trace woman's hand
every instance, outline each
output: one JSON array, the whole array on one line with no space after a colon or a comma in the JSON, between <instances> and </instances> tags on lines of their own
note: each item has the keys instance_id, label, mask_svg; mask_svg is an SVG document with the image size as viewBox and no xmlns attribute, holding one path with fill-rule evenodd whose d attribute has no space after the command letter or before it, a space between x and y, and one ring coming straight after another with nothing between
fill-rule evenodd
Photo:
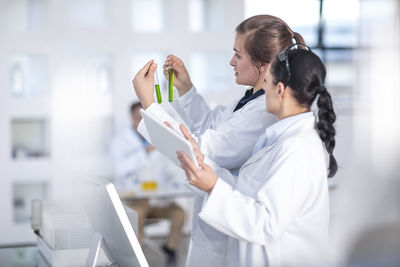
<instances>
[{"instance_id":1,"label":"woman's hand","mask_svg":"<svg viewBox=\"0 0 400 267\"><path fill-rule=\"evenodd\" d=\"M173 68L173 84L177 89L180 97L181 96L183 95L193 87L193 85L190 79L190 77L184 65L183 61L179 58L173 55L169 55L166 60L163 67L164 71L163 72L167 80L168 80L169 76L168 74L169 68Z\"/></svg>"},{"instance_id":2,"label":"woman's hand","mask_svg":"<svg viewBox=\"0 0 400 267\"><path fill-rule=\"evenodd\" d=\"M193 150L193 151L198 162L203 161L204 161L204 153L203 155L198 144L195 139L194 139L186 128L183 124L180 124L179 127L182 133L187 140L191 143Z\"/></svg>"},{"instance_id":3,"label":"woman's hand","mask_svg":"<svg viewBox=\"0 0 400 267\"><path fill-rule=\"evenodd\" d=\"M177 152L178 157L189 181L189 183L204 191L210 193L214 187L217 180L217 176L216 175L210 166L204 163L204 157L197 142L191 135L184 125L179 126L181 131L185 137L191 144L198 163L201 168L198 168L186 154L182 151Z\"/></svg>"},{"instance_id":4,"label":"woman's hand","mask_svg":"<svg viewBox=\"0 0 400 267\"><path fill-rule=\"evenodd\" d=\"M202 154L199 146L195 140L191 135L184 125L180 124L180 129L183 134L187 140L191 143L196 159L199 164L200 168L198 168L188 156L182 151L177 151L177 155L182 167L184 170L189 181L189 183L195 186L201 190L211 193L217 180L217 176L216 175L210 166L204 163L204 155ZM165 125L169 127L173 130L172 125L168 122L164 122Z\"/></svg>"},{"instance_id":5,"label":"woman's hand","mask_svg":"<svg viewBox=\"0 0 400 267\"><path fill-rule=\"evenodd\" d=\"M146 151L148 155L149 154L155 150L154 146L153 145L149 145L146 147Z\"/></svg>"},{"instance_id":6,"label":"woman's hand","mask_svg":"<svg viewBox=\"0 0 400 267\"><path fill-rule=\"evenodd\" d=\"M142 69L138 71L134 78L132 82L136 93L144 109L147 109L154 101L154 73L156 69L157 65L151 59Z\"/></svg>"},{"instance_id":7,"label":"woman's hand","mask_svg":"<svg viewBox=\"0 0 400 267\"><path fill-rule=\"evenodd\" d=\"M215 173L210 166L204 163L204 161L198 161L200 168L198 168L188 156L182 151L178 151L177 153L179 161L181 162L181 165L184 170L190 184L195 186L201 190L206 191L204 192L210 193L214 187L217 181L217 177Z\"/></svg>"}]
</instances>

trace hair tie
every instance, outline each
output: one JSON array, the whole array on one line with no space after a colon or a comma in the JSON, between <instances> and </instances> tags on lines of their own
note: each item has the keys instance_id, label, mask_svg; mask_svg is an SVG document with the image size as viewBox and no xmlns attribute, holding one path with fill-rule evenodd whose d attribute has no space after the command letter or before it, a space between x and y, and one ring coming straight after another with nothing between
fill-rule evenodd
<instances>
[{"instance_id":1,"label":"hair tie","mask_svg":"<svg viewBox=\"0 0 400 267\"><path fill-rule=\"evenodd\" d=\"M316 94L320 94L326 91L327 90L325 86L323 85L319 87L316 92L318 93Z\"/></svg>"}]
</instances>

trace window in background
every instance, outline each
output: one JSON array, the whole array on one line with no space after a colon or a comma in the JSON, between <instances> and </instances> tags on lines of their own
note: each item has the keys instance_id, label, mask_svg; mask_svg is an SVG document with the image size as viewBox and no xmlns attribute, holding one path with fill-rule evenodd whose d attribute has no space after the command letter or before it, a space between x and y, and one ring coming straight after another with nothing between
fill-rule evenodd
<instances>
[{"instance_id":1,"label":"window in background","mask_svg":"<svg viewBox=\"0 0 400 267\"><path fill-rule=\"evenodd\" d=\"M9 75L11 91L12 96L17 97L32 97L43 96L47 93L48 87L48 65L47 56L43 55L15 55L10 57Z\"/></svg>"},{"instance_id":2,"label":"window in background","mask_svg":"<svg viewBox=\"0 0 400 267\"><path fill-rule=\"evenodd\" d=\"M334 0L325 0L321 1L322 7L322 14L319 32L318 32L320 41L317 47L320 49L322 58L325 63L327 71L326 84L330 88L336 107L351 107L358 75L354 59L356 50L359 45L359 15L360 9L359 0Z\"/></svg>"},{"instance_id":3,"label":"window in background","mask_svg":"<svg viewBox=\"0 0 400 267\"><path fill-rule=\"evenodd\" d=\"M299 32L303 37L309 46L316 46L318 39L317 33L319 20L319 10L320 0L305 0L301 1L285 0L278 1L270 0L259 1L257 0L245 0L245 19L254 15L265 14L273 15L280 18L286 22L295 32Z\"/></svg>"},{"instance_id":4,"label":"window in background","mask_svg":"<svg viewBox=\"0 0 400 267\"><path fill-rule=\"evenodd\" d=\"M67 12L67 16L69 25L75 28L92 29L105 29L109 26L110 20L109 15L110 5L109 0L68 0L69 9Z\"/></svg>"},{"instance_id":5,"label":"window in background","mask_svg":"<svg viewBox=\"0 0 400 267\"><path fill-rule=\"evenodd\" d=\"M328 49L323 52L319 49L315 49L312 51L322 58L325 57L325 65L327 72L325 83L330 92L334 96L334 100L337 107L350 106L351 104L351 98L354 94L355 86L356 79L358 74L355 64L353 51L349 49L347 50L340 50Z\"/></svg>"},{"instance_id":6,"label":"window in background","mask_svg":"<svg viewBox=\"0 0 400 267\"><path fill-rule=\"evenodd\" d=\"M86 96L93 95L101 96L108 95L112 95L112 78L111 61L108 56L101 57L96 57L76 60L79 62L75 62L79 71L77 71L73 74L75 74L77 89Z\"/></svg>"},{"instance_id":7,"label":"window in background","mask_svg":"<svg viewBox=\"0 0 400 267\"><path fill-rule=\"evenodd\" d=\"M13 119L11 122L11 139L12 149L11 154L12 158L16 160L32 158L39 158L48 157L50 154L50 141L49 126L47 121L43 119Z\"/></svg>"},{"instance_id":8,"label":"window in background","mask_svg":"<svg viewBox=\"0 0 400 267\"><path fill-rule=\"evenodd\" d=\"M48 183L44 182L17 182L13 184L13 200L14 222L19 223L24 223L29 222L31 215L31 200L36 199L46 200L48 193Z\"/></svg>"},{"instance_id":9,"label":"window in background","mask_svg":"<svg viewBox=\"0 0 400 267\"><path fill-rule=\"evenodd\" d=\"M262 1L250 0L245 0L245 16L248 17L258 14L270 14L279 17L289 24L292 29L300 33L304 38L307 44L319 55L326 65L327 73L326 83L332 93L335 103L345 104L344 106L350 107L355 85L357 78L357 74L354 68L354 52L358 45L359 3L360 0L308 0L300 1L284 0L279 2L271 0Z\"/></svg>"},{"instance_id":10,"label":"window in background","mask_svg":"<svg viewBox=\"0 0 400 267\"><path fill-rule=\"evenodd\" d=\"M64 87L59 89L63 90L63 93L73 96L85 97L102 96L108 96L112 94L112 77L111 56L89 56L81 57L77 56L70 60L66 61L62 69L62 78Z\"/></svg>"},{"instance_id":11,"label":"window in background","mask_svg":"<svg viewBox=\"0 0 400 267\"><path fill-rule=\"evenodd\" d=\"M229 63L231 55L225 53L217 52L197 52L192 55L189 67L189 72L191 76L192 81L194 85L199 92L207 92L226 91L227 84L230 84L229 80L234 78L232 69Z\"/></svg>"},{"instance_id":12,"label":"window in background","mask_svg":"<svg viewBox=\"0 0 400 267\"><path fill-rule=\"evenodd\" d=\"M5 6L7 10L2 14L6 15L2 18L0 20L5 27L11 30L32 31L39 30L43 28L45 21L47 2L47 0L7 0Z\"/></svg>"},{"instance_id":13,"label":"window in background","mask_svg":"<svg viewBox=\"0 0 400 267\"><path fill-rule=\"evenodd\" d=\"M220 31L225 30L226 26L227 15L226 8L227 4L227 0L189 0L189 30L193 32L210 31Z\"/></svg>"},{"instance_id":14,"label":"window in background","mask_svg":"<svg viewBox=\"0 0 400 267\"><path fill-rule=\"evenodd\" d=\"M170 5L171 0L131 0L131 20L132 26L134 31L139 32L159 32L168 29L169 23L167 18L168 14L171 14Z\"/></svg>"},{"instance_id":15,"label":"window in background","mask_svg":"<svg viewBox=\"0 0 400 267\"><path fill-rule=\"evenodd\" d=\"M359 0L323 0L323 12L324 34L324 45L328 47L354 47L358 45L358 35L359 13L360 9Z\"/></svg>"},{"instance_id":16,"label":"window in background","mask_svg":"<svg viewBox=\"0 0 400 267\"><path fill-rule=\"evenodd\" d=\"M109 121L112 113L112 100L113 94L112 81L111 57L107 56L74 56L69 59L64 61L63 65L59 70L58 79L55 80L53 103L53 118L56 124L55 128L59 130L63 129L57 137L62 141L56 144L64 153L70 157L78 158L89 155L96 156L103 156L105 151L105 144L110 138L104 136L109 134L112 125ZM106 116L109 119L103 120Z\"/></svg>"},{"instance_id":17,"label":"window in background","mask_svg":"<svg viewBox=\"0 0 400 267\"><path fill-rule=\"evenodd\" d=\"M357 74L357 70L353 58L352 51L347 50L347 51L328 50L326 53L326 62L327 76L325 82L331 93L335 98L335 102L341 106L344 105L351 105L350 100L353 95L354 91Z\"/></svg>"}]
</instances>

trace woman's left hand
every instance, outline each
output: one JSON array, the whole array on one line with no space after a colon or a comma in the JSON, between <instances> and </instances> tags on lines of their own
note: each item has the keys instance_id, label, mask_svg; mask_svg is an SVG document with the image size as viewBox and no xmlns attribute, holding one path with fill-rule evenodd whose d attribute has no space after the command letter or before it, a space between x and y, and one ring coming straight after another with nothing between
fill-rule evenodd
<instances>
[{"instance_id":1,"label":"woman's left hand","mask_svg":"<svg viewBox=\"0 0 400 267\"><path fill-rule=\"evenodd\" d=\"M215 185L217 181L217 176L209 165L205 164L203 160L198 161L200 168L198 168L188 156L182 151L178 151L177 153L179 161L181 162L181 165L185 172L187 177L190 184L195 186L201 190L211 193L211 192Z\"/></svg>"},{"instance_id":2,"label":"woman's left hand","mask_svg":"<svg viewBox=\"0 0 400 267\"><path fill-rule=\"evenodd\" d=\"M180 124L179 127L181 131L184 136L189 142L192 146L193 151L198 162L203 161L204 161L204 154L202 154L200 147L196 141L192 136L190 133L183 124Z\"/></svg>"},{"instance_id":3,"label":"woman's left hand","mask_svg":"<svg viewBox=\"0 0 400 267\"><path fill-rule=\"evenodd\" d=\"M156 69L157 65L151 59L135 76L132 82L136 93L144 109L147 109L151 104L155 102L154 99L154 73Z\"/></svg>"}]
</instances>

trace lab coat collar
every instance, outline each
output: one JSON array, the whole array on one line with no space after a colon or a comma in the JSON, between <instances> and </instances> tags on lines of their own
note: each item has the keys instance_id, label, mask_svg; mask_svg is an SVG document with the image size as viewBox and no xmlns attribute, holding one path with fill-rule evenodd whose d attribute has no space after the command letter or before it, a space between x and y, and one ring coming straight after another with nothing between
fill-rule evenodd
<instances>
[{"instance_id":1,"label":"lab coat collar","mask_svg":"<svg viewBox=\"0 0 400 267\"><path fill-rule=\"evenodd\" d=\"M272 145L284 137L288 136L294 133L299 131L301 129L310 129L315 128L315 117L313 111L303 113L299 114L285 118L266 128L265 132L266 138L265 146L270 146Z\"/></svg>"},{"instance_id":2,"label":"lab coat collar","mask_svg":"<svg viewBox=\"0 0 400 267\"><path fill-rule=\"evenodd\" d=\"M307 129L315 129L315 118L314 114L311 110L310 112L303 113L289 117L279 121L271 126L266 128L265 133L262 134L256 144L260 148L255 147L253 156L242 166L242 168L248 165L253 163L263 157L264 154L274 147L274 145L278 143L278 141L299 131Z\"/></svg>"}]
</instances>

